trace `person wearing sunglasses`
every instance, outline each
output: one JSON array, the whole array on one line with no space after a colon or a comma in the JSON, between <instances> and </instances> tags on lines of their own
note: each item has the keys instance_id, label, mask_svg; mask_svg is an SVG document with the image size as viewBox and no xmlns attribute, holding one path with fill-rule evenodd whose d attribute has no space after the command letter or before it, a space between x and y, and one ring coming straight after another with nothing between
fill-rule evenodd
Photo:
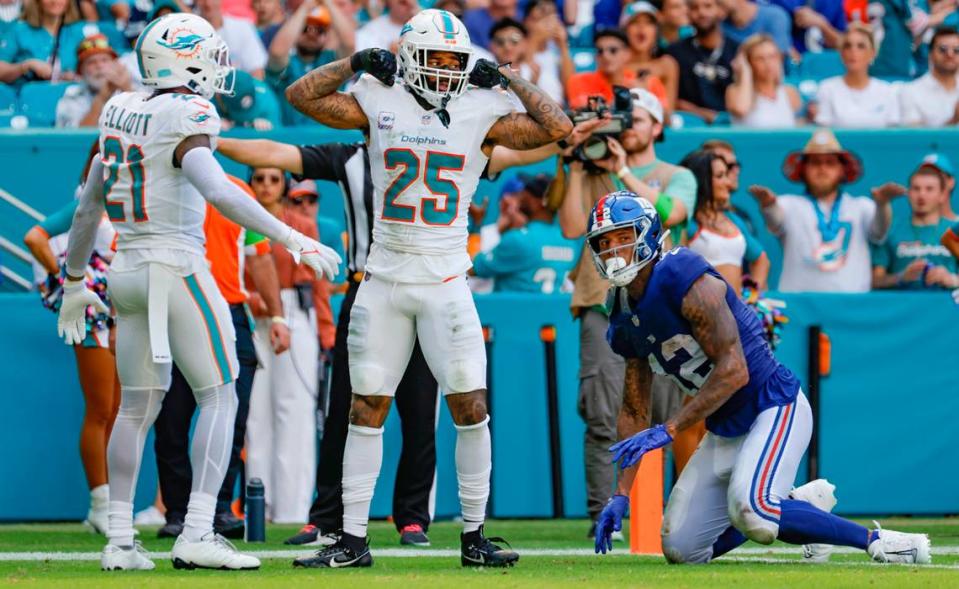
<instances>
[{"instance_id":1,"label":"person wearing sunglasses","mask_svg":"<svg viewBox=\"0 0 959 589\"><path fill-rule=\"evenodd\" d=\"M959 73L959 30L953 27L940 27L934 33L930 43L929 62L929 71L919 78L904 85L900 90L900 103L902 124L906 126L943 127L959 123L959 85L956 78Z\"/></svg>"},{"instance_id":2,"label":"person wearing sunglasses","mask_svg":"<svg viewBox=\"0 0 959 589\"><path fill-rule=\"evenodd\" d=\"M849 27L840 44L840 54L845 70L843 75L829 78L820 83L815 102L809 107L810 117L818 125L826 127L871 128L884 128L898 125L900 117L896 89L889 83L870 76L870 68L876 56L876 47L872 30L867 24L853 23Z\"/></svg>"},{"instance_id":3,"label":"person wearing sunglasses","mask_svg":"<svg viewBox=\"0 0 959 589\"><path fill-rule=\"evenodd\" d=\"M639 83L636 71L625 68L631 56L626 35L621 29L612 28L599 30L594 37L594 47L596 51L596 70L591 72L583 72L572 75L565 86L568 105L574 109L586 107L589 97L602 95L610 106L613 100L613 86L635 87Z\"/></svg>"},{"instance_id":4,"label":"person wearing sunglasses","mask_svg":"<svg viewBox=\"0 0 959 589\"><path fill-rule=\"evenodd\" d=\"M537 85L552 98L561 104L564 97L564 85L575 72L575 67L570 53L567 30L554 0L529 0L525 5L523 22L529 33L529 45L528 54L530 61L536 64L539 70Z\"/></svg>"}]
</instances>

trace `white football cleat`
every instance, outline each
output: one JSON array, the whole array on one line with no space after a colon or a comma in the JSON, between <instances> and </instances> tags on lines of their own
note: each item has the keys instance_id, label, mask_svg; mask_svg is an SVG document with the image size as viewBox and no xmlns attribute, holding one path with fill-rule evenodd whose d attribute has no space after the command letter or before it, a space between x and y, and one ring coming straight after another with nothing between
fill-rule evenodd
<instances>
[{"instance_id":1,"label":"white football cleat","mask_svg":"<svg viewBox=\"0 0 959 589\"><path fill-rule=\"evenodd\" d=\"M161 526L165 524L166 520L164 514L159 511L155 506L151 505L151 506L137 513L134 518L134 525L150 526L155 525Z\"/></svg>"},{"instance_id":2,"label":"white football cleat","mask_svg":"<svg viewBox=\"0 0 959 589\"><path fill-rule=\"evenodd\" d=\"M804 501L825 512L831 512L837 503L834 493L836 487L825 479L816 479L792 490L790 497L795 500ZM803 562L812 563L826 563L834 549L834 545L824 544L809 544L802 546L803 552Z\"/></svg>"},{"instance_id":3,"label":"white football cleat","mask_svg":"<svg viewBox=\"0 0 959 589\"><path fill-rule=\"evenodd\" d=\"M881 529L878 523L874 521L879 538L871 543L867 549L868 553L876 562L908 564L931 564L931 550L929 538L926 534L910 533L905 533Z\"/></svg>"},{"instance_id":4,"label":"white football cleat","mask_svg":"<svg viewBox=\"0 0 959 589\"><path fill-rule=\"evenodd\" d=\"M614 530L611 535L611 541L620 543L625 542L625 538L622 531L616 531Z\"/></svg>"},{"instance_id":5,"label":"white football cleat","mask_svg":"<svg viewBox=\"0 0 959 589\"><path fill-rule=\"evenodd\" d=\"M251 570L258 569L261 565L260 559L238 552L234 545L218 534L211 532L196 542L191 542L181 534L174 545L171 555L174 567L178 569L193 569L200 568L230 570Z\"/></svg>"},{"instance_id":6,"label":"white football cleat","mask_svg":"<svg viewBox=\"0 0 959 589\"><path fill-rule=\"evenodd\" d=\"M111 544L107 544L104 548L101 557L101 569L105 571L122 570L151 570L155 569L155 564L146 556L146 552L139 541L136 541L132 547L124 548Z\"/></svg>"}]
</instances>

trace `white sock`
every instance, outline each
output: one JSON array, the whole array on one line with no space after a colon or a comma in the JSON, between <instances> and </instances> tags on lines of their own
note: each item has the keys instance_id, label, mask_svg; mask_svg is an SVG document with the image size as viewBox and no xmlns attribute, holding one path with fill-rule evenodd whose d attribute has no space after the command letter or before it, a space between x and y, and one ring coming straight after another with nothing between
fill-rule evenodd
<instances>
[{"instance_id":1,"label":"white sock","mask_svg":"<svg viewBox=\"0 0 959 589\"><path fill-rule=\"evenodd\" d=\"M455 460L464 527L464 532L469 533L477 530L484 524L490 485L491 461L491 443L488 417L478 424L463 426L456 425L457 437L455 452Z\"/></svg>"},{"instance_id":2,"label":"white sock","mask_svg":"<svg viewBox=\"0 0 959 589\"><path fill-rule=\"evenodd\" d=\"M90 490L91 508L95 510L100 509L107 508L109 501L109 484L102 484Z\"/></svg>"},{"instance_id":3,"label":"white sock","mask_svg":"<svg viewBox=\"0 0 959 589\"><path fill-rule=\"evenodd\" d=\"M133 504L130 502L118 501L110 501L108 510L109 524L107 535L110 544L118 546L128 547L133 545L135 533L133 526Z\"/></svg>"},{"instance_id":4,"label":"white sock","mask_svg":"<svg viewBox=\"0 0 959 589\"><path fill-rule=\"evenodd\" d=\"M205 536L213 531L213 523L217 497L213 495L195 491L191 492L182 533L186 539L192 542L200 541Z\"/></svg>"},{"instance_id":5,"label":"white sock","mask_svg":"<svg viewBox=\"0 0 959 589\"><path fill-rule=\"evenodd\" d=\"M350 425L344 451L342 487L343 493L343 527L344 533L361 538L366 538L370 507L383 456L382 427L378 428Z\"/></svg>"}]
</instances>

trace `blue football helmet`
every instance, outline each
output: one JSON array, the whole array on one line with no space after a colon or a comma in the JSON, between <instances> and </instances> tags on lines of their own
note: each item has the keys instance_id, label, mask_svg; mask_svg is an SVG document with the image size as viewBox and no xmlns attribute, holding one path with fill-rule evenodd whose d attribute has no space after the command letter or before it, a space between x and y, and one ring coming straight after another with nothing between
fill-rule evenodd
<instances>
[{"instance_id":1,"label":"blue football helmet","mask_svg":"<svg viewBox=\"0 0 959 589\"><path fill-rule=\"evenodd\" d=\"M600 275L615 286L625 286L633 280L641 269L657 258L666 235L655 207L647 200L629 191L617 191L600 198L590 214L587 239L594 262ZM631 244L603 250L600 245L600 237L607 232L625 228L633 228L635 239ZM625 259L626 249L632 249L629 263ZM611 252L616 253L615 257L608 257Z\"/></svg>"}]
</instances>

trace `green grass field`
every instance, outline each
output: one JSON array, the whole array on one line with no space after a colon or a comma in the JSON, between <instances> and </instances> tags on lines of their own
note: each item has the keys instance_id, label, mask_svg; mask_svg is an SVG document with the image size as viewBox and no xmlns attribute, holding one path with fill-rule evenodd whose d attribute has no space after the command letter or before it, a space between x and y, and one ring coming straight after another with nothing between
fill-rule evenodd
<instances>
[{"instance_id":1,"label":"green grass field","mask_svg":"<svg viewBox=\"0 0 959 589\"><path fill-rule=\"evenodd\" d=\"M77 524L20 524L0 526L0 583L22 587L46 586L69 587L256 587L260 588L309 586L370 587L498 587L617 587L720 588L812 587L819 589L838 587L959 587L959 519L890 519L881 521L884 527L904 531L929 533L933 544L933 565L925 567L874 565L863 553L844 551L833 555L828 565L801 564L798 549L779 544L769 547L750 544L707 566L668 566L661 557L630 556L626 545L617 545L613 554L602 557L592 554L592 543L584 538L587 524L584 520L533 521L519 520L491 521L487 527L488 536L504 535L523 556L517 567L506 570L461 569L458 556L458 524L436 523L429 532L433 545L429 550L400 548L395 530L385 521L370 525L375 563L371 569L323 570L292 569L291 558L307 552L281 544L296 529L291 526L270 526L266 543L250 545L238 542L239 549L258 553L265 565L257 572L175 571L167 558L173 540L157 540L154 528L142 528L140 537L158 565L154 572L100 572L98 553L105 541Z\"/></svg>"}]
</instances>

